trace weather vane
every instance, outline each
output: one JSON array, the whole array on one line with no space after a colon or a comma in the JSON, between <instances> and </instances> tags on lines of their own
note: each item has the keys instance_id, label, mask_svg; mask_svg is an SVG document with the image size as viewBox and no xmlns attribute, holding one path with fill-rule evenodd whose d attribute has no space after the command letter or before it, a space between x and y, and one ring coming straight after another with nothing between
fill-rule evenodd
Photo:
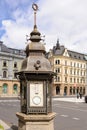
<instances>
[{"instance_id":1,"label":"weather vane","mask_svg":"<svg viewBox=\"0 0 87 130\"><path fill-rule=\"evenodd\" d=\"M34 27L36 27L36 13L38 9L38 5L34 3L33 2L32 7L34 11Z\"/></svg>"}]
</instances>

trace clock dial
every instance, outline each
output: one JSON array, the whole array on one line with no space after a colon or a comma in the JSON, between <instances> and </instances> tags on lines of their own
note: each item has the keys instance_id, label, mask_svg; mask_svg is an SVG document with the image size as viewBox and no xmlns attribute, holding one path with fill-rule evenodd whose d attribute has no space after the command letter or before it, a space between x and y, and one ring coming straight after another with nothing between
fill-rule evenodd
<instances>
[{"instance_id":1,"label":"clock dial","mask_svg":"<svg viewBox=\"0 0 87 130\"><path fill-rule=\"evenodd\" d=\"M34 106L39 107L37 106L42 107L43 105L43 95L44 97L43 92L43 83L41 82L36 82L34 83L30 83L30 106L32 107L36 107Z\"/></svg>"},{"instance_id":2,"label":"clock dial","mask_svg":"<svg viewBox=\"0 0 87 130\"><path fill-rule=\"evenodd\" d=\"M34 101L32 102L36 105L39 105L41 101L41 98L39 96L35 96L32 100Z\"/></svg>"}]
</instances>

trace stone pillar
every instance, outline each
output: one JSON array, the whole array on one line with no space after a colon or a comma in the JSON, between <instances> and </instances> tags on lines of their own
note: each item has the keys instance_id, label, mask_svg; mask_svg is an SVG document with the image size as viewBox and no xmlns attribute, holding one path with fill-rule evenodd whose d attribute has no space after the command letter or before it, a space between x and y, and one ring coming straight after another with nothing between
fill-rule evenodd
<instances>
[{"instance_id":1,"label":"stone pillar","mask_svg":"<svg viewBox=\"0 0 87 130\"><path fill-rule=\"evenodd\" d=\"M33 114L31 115L27 115L22 113L18 113L16 114L19 120L18 129L19 130L54 130L54 118L56 114L53 112L51 113L50 113L47 115L36 115L38 114L34 115Z\"/></svg>"}]
</instances>

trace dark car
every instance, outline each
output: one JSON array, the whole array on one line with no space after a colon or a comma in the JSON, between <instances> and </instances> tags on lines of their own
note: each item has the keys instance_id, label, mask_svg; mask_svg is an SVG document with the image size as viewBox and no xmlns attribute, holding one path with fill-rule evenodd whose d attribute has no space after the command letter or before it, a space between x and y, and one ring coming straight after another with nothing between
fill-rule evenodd
<instances>
[{"instance_id":1,"label":"dark car","mask_svg":"<svg viewBox=\"0 0 87 130\"><path fill-rule=\"evenodd\" d=\"M85 97L85 103L87 103L87 94Z\"/></svg>"}]
</instances>

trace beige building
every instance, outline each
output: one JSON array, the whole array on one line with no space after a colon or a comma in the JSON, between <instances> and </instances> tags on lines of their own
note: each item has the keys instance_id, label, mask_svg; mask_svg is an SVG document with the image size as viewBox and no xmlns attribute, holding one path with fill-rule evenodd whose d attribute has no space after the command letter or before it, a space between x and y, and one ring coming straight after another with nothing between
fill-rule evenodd
<instances>
[{"instance_id":1,"label":"beige building","mask_svg":"<svg viewBox=\"0 0 87 130\"><path fill-rule=\"evenodd\" d=\"M59 42L58 40L56 46L52 47L54 48L50 50L48 54L48 57L52 66L53 71L57 74L56 75L53 80L53 84L52 91L53 96L60 95L75 95L80 92L81 93L84 95L85 94L87 94L87 55L82 54L77 52L71 51L64 47L65 46L60 46ZM24 51L22 50L21 50L10 48L4 45L2 41L0 41L0 97L18 97L19 94L20 96L20 86L19 82L15 76L15 72L18 72L20 69L22 60L24 59L25 55Z\"/></svg>"},{"instance_id":2,"label":"beige building","mask_svg":"<svg viewBox=\"0 0 87 130\"><path fill-rule=\"evenodd\" d=\"M64 47L65 46L60 46L59 42L58 40L56 46L52 47L54 48L50 50L48 54L48 57L52 66L53 70L56 74L55 78L54 76L53 84L53 88L52 93L54 96L57 95L77 95L75 94L80 93L84 95L86 93L87 79L86 81L87 77L87 55L82 54L77 52L71 51Z\"/></svg>"},{"instance_id":3,"label":"beige building","mask_svg":"<svg viewBox=\"0 0 87 130\"><path fill-rule=\"evenodd\" d=\"M4 45L2 41L0 41L0 97L17 97L20 93L20 85L16 77L15 72L18 72L20 70L21 62L24 59L25 55L24 51L22 50L15 49L9 48L8 47Z\"/></svg>"}]
</instances>

